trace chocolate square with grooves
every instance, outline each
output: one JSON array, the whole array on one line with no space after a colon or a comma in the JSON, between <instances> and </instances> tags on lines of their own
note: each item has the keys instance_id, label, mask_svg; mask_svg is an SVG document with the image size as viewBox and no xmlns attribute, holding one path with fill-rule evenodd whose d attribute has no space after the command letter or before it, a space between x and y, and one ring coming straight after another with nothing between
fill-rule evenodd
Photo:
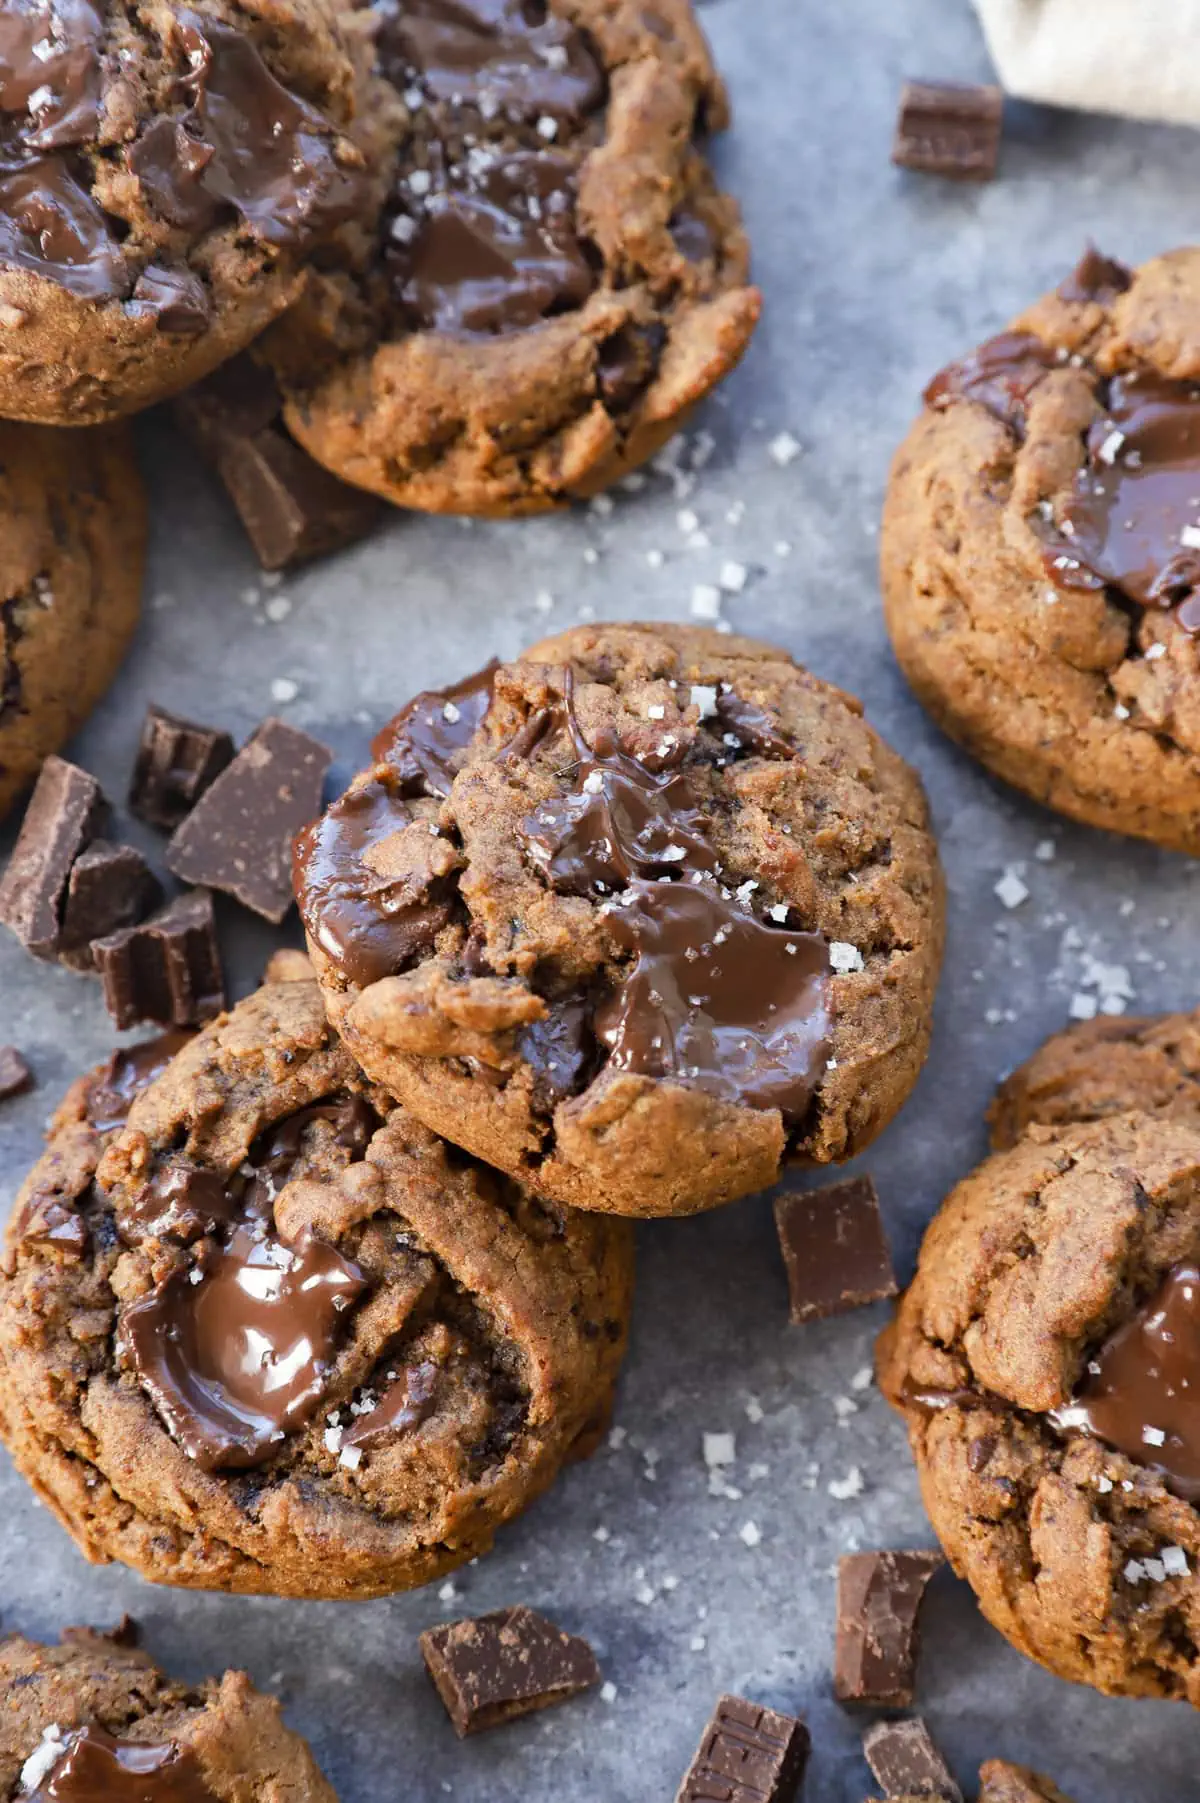
<instances>
[{"instance_id":1,"label":"chocolate square with grooves","mask_svg":"<svg viewBox=\"0 0 1200 1803\"><path fill-rule=\"evenodd\" d=\"M803 1779L810 1750L810 1735L800 1719L778 1713L736 1696L724 1695L718 1700L693 1761L678 1790L675 1803L793 1803Z\"/></svg>"},{"instance_id":2,"label":"chocolate square with grooves","mask_svg":"<svg viewBox=\"0 0 1200 1803\"><path fill-rule=\"evenodd\" d=\"M135 817L167 832L177 827L234 757L234 744L230 733L194 723L151 704L147 712L130 783L129 806Z\"/></svg>"},{"instance_id":3,"label":"chocolate square with grooves","mask_svg":"<svg viewBox=\"0 0 1200 1803\"><path fill-rule=\"evenodd\" d=\"M796 1324L836 1315L897 1294L897 1284L873 1179L859 1176L815 1190L784 1193L775 1199L775 1217L789 1285L791 1321Z\"/></svg>"},{"instance_id":4,"label":"chocolate square with grooves","mask_svg":"<svg viewBox=\"0 0 1200 1803\"><path fill-rule=\"evenodd\" d=\"M1003 93L998 87L981 84L936 83L912 81L903 88L892 155L895 165L919 172L937 174L956 179L986 181L996 176L1003 120Z\"/></svg>"},{"instance_id":5,"label":"chocolate square with grooves","mask_svg":"<svg viewBox=\"0 0 1200 1803\"><path fill-rule=\"evenodd\" d=\"M914 1717L902 1720L879 1721L866 1731L863 1742L864 1755L877 1781L883 1788L886 1797L928 1797L942 1803L963 1803L963 1795L932 1739L922 1718Z\"/></svg>"},{"instance_id":6,"label":"chocolate square with grooves","mask_svg":"<svg viewBox=\"0 0 1200 1803\"><path fill-rule=\"evenodd\" d=\"M177 898L151 920L94 942L93 949L107 1008L121 1030L145 1021L165 1026L194 1026L218 1014L226 1004L211 894L198 890Z\"/></svg>"},{"instance_id":7,"label":"chocolate square with grooves","mask_svg":"<svg viewBox=\"0 0 1200 1803\"><path fill-rule=\"evenodd\" d=\"M940 1551L884 1551L855 1553L839 1559L834 1688L838 1700L887 1708L904 1708L912 1704L918 1646L919 1609L930 1577L946 1562Z\"/></svg>"},{"instance_id":8,"label":"chocolate square with grooves","mask_svg":"<svg viewBox=\"0 0 1200 1803\"><path fill-rule=\"evenodd\" d=\"M564 1632L528 1607L518 1605L476 1618L448 1624L426 1631L420 1638L421 1652L430 1676L460 1738L569 1699L600 1682L600 1669L587 1641Z\"/></svg>"},{"instance_id":9,"label":"chocolate square with grooves","mask_svg":"<svg viewBox=\"0 0 1200 1803\"><path fill-rule=\"evenodd\" d=\"M324 781L332 756L328 748L305 733L274 717L266 719L175 832L166 851L167 866L181 881L227 892L253 911L278 924L292 906L292 842L297 832L321 812Z\"/></svg>"},{"instance_id":10,"label":"chocolate square with grooves","mask_svg":"<svg viewBox=\"0 0 1200 1803\"><path fill-rule=\"evenodd\" d=\"M62 925L62 912L71 868L82 851L107 828L112 813L98 783L85 771L52 754L43 765L12 854L0 884L0 923L8 927L34 957L50 961L57 955Z\"/></svg>"}]
</instances>

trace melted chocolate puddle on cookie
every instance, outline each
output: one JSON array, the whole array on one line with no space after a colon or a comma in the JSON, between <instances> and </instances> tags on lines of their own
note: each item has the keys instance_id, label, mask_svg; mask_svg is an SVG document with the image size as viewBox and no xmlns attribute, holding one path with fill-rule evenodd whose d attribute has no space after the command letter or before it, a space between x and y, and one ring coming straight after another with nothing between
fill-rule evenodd
<instances>
[{"instance_id":1,"label":"melted chocolate puddle on cookie","mask_svg":"<svg viewBox=\"0 0 1200 1803\"><path fill-rule=\"evenodd\" d=\"M372 1410L362 1415L344 1434L343 1446L367 1446L387 1434L411 1432L433 1414L440 1371L435 1361L427 1360L404 1370Z\"/></svg>"},{"instance_id":2,"label":"melted chocolate puddle on cookie","mask_svg":"<svg viewBox=\"0 0 1200 1803\"><path fill-rule=\"evenodd\" d=\"M923 393L927 406L941 410L958 398L982 405L1016 435L1023 435L1029 398L1047 371L1060 366L1060 360L1052 349L1031 333L1006 332L987 342L958 363L947 366L935 376Z\"/></svg>"},{"instance_id":3,"label":"melted chocolate puddle on cookie","mask_svg":"<svg viewBox=\"0 0 1200 1803\"><path fill-rule=\"evenodd\" d=\"M121 1336L142 1382L174 1438L203 1469L249 1468L261 1462L285 1436L303 1426L321 1404L345 1316L368 1284L363 1270L306 1229L290 1244L280 1239L272 1227L274 1197L295 1166L307 1127L319 1119L332 1124L334 1142L361 1156L372 1134L376 1117L359 1097L302 1110L263 1133L240 1172L226 1185L207 1172L185 1172L185 1204L193 1213L181 1215L177 1166L165 1166L148 1187L152 1193L135 1217L142 1232L211 1231L223 1221L234 1223L224 1243L205 1242L190 1267L175 1271L144 1298L123 1310ZM186 1186L186 1177L202 1179L201 1194Z\"/></svg>"},{"instance_id":4,"label":"melted chocolate puddle on cookie","mask_svg":"<svg viewBox=\"0 0 1200 1803\"><path fill-rule=\"evenodd\" d=\"M137 1095L163 1072L171 1060L193 1037L190 1031L172 1030L144 1042L117 1050L112 1054L102 1075L87 1091L85 1107L88 1122L99 1133L111 1132L124 1122Z\"/></svg>"},{"instance_id":5,"label":"melted chocolate puddle on cookie","mask_svg":"<svg viewBox=\"0 0 1200 1803\"><path fill-rule=\"evenodd\" d=\"M383 260L397 309L407 324L464 335L493 335L519 330L582 304L595 287L595 276L575 224L575 181L579 159L574 142L605 103L604 76L581 31L536 0L413 0L386 13L378 39L382 71L414 111L414 137L423 139L424 153L398 183L384 217Z\"/></svg>"},{"instance_id":6,"label":"melted chocolate puddle on cookie","mask_svg":"<svg viewBox=\"0 0 1200 1803\"><path fill-rule=\"evenodd\" d=\"M1070 1403L1052 1412L1049 1418L1060 1431L1085 1433L1112 1446L1137 1463L1160 1473L1169 1489L1189 1502L1200 1502L1200 1266L1182 1263L1170 1271L1158 1290L1127 1323L1117 1329L1088 1363L1088 1376Z\"/></svg>"},{"instance_id":7,"label":"melted chocolate puddle on cookie","mask_svg":"<svg viewBox=\"0 0 1200 1803\"><path fill-rule=\"evenodd\" d=\"M621 892L604 911L618 945L636 956L632 969L595 1015L594 1028L615 1069L684 1083L746 1106L780 1109L790 1124L804 1116L824 1071L829 1043L829 951L823 935L764 925L730 889L720 886L721 867L693 777L677 770L659 777L619 750L612 734L589 746L575 714L573 671L566 671L563 714L577 755L575 792L540 806L521 827L525 844L554 888L570 894ZM791 755L792 749L763 710L729 690L716 702L718 717L739 743L767 755Z\"/></svg>"},{"instance_id":8,"label":"melted chocolate puddle on cookie","mask_svg":"<svg viewBox=\"0 0 1200 1803\"><path fill-rule=\"evenodd\" d=\"M1109 386L1106 414L1088 431L1085 465L1049 536L1045 557L1049 576L1062 588L1099 590L1110 586L1141 607L1176 608L1181 626L1200 634L1200 384L1171 381L1150 372L1115 378Z\"/></svg>"},{"instance_id":9,"label":"melted chocolate puddle on cookie","mask_svg":"<svg viewBox=\"0 0 1200 1803\"><path fill-rule=\"evenodd\" d=\"M115 1803L217 1803L214 1795L205 1782L192 1751L169 1742L148 1742L117 1739L94 1723L70 1735L64 1743L64 1753L28 1797L28 1803L100 1803L103 1798Z\"/></svg>"},{"instance_id":10,"label":"melted chocolate puddle on cookie","mask_svg":"<svg viewBox=\"0 0 1200 1803\"><path fill-rule=\"evenodd\" d=\"M421 692L410 702L376 735L371 748L376 761L392 764L407 794L448 795L459 755L468 748L488 714L498 660L492 659L484 668L455 685L442 690Z\"/></svg>"},{"instance_id":11,"label":"melted chocolate puddle on cookie","mask_svg":"<svg viewBox=\"0 0 1200 1803\"><path fill-rule=\"evenodd\" d=\"M24 150L40 153L84 143L95 134L99 119L100 85L100 49L103 37L103 10L91 0L32 0L22 4L7 0L0 17L0 114L7 116L0 128L0 142L15 137Z\"/></svg>"}]
</instances>

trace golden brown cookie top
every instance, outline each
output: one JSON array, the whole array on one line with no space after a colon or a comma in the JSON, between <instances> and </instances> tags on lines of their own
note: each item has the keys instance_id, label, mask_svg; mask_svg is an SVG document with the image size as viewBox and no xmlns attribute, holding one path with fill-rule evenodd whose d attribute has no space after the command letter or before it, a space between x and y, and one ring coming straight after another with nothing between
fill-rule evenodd
<instances>
[{"instance_id":1,"label":"golden brown cookie top","mask_svg":"<svg viewBox=\"0 0 1200 1803\"><path fill-rule=\"evenodd\" d=\"M311 951L338 1022L364 1066L416 1111L485 1157L580 1206L635 1213L687 1212L770 1182L785 1148L824 1161L859 1150L899 1105L922 1055L940 949L941 895L937 857L918 780L864 723L858 704L771 647L697 628L608 626L571 631L442 694L418 697L376 741L377 760L298 842L296 879ZM879 1059L881 1036L896 1057Z\"/></svg>"},{"instance_id":2,"label":"golden brown cookie top","mask_svg":"<svg viewBox=\"0 0 1200 1803\"><path fill-rule=\"evenodd\" d=\"M1166 1112L1200 1120L1200 1019L1194 1013L1148 1017L1102 1017L1076 1024L1051 1038L999 1085L988 1114L994 1149L1012 1146L1029 1125L1057 1126L1101 1119L1131 1110L1145 1113Z\"/></svg>"},{"instance_id":3,"label":"golden brown cookie top","mask_svg":"<svg viewBox=\"0 0 1200 1803\"><path fill-rule=\"evenodd\" d=\"M496 1527L540 1490L606 1412L627 1329L633 1250L624 1226L566 1214L447 1147L366 1083L328 1028L314 982L292 981L263 989L191 1040L130 1105L125 1123L104 1134L134 1084L124 1065L78 1092L19 1198L9 1237L10 1278L0 1293L0 1336L10 1340L4 1415L16 1459L54 1499L69 1528L103 1555L123 1558L162 1581L303 1595L368 1595L417 1584L486 1548ZM36 1411L33 1394L52 1372L61 1390L50 1421ZM72 1463L84 1459L86 1518L80 1519Z\"/></svg>"},{"instance_id":4,"label":"golden brown cookie top","mask_svg":"<svg viewBox=\"0 0 1200 1803\"><path fill-rule=\"evenodd\" d=\"M240 1671L192 1687L170 1679L143 1652L88 1629L69 1629L58 1646L44 1646L12 1634L0 1643L0 1690L4 1703L0 1728L0 1783L6 1795L22 1794L35 1803L82 1803L101 1795L123 1795L136 1780L139 1803L266 1803L284 1787L295 1803L335 1803L334 1794L318 1770L306 1743L282 1724L277 1700L259 1694Z\"/></svg>"}]
</instances>

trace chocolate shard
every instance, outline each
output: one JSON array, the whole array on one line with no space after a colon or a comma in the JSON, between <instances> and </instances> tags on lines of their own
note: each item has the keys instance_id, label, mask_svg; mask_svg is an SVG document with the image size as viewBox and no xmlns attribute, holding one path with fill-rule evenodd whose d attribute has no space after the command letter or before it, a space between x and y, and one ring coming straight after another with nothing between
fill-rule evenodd
<instances>
[{"instance_id":1,"label":"chocolate shard","mask_svg":"<svg viewBox=\"0 0 1200 1803\"><path fill-rule=\"evenodd\" d=\"M597 1662L587 1641L566 1633L529 1608L518 1605L476 1618L451 1623L426 1631L420 1639L422 1655L431 1678L460 1738L569 1699L596 1684L601 1676Z\"/></svg>"},{"instance_id":2,"label":"chocolate shard","mask_svg":"<svg viewBox=\"0 0 1200 1803\"><path fill-rule=\"evenodd\" d=\"M44 762L11 857L0 884L0 922L11 930L34 957L51 961L57 954L61 934L63 908L71 868L82 851L106 829L112 812L97 782L88 773L55 755Z\"/></svg>"},{"instance_id":3,"label":"chocolate shard","mask_svg":"<svg viewBox=\"0 0 1200 1803\"><path fill-rule=\"evenodd\" d=\"M963 1795L932 1739L924 1721L917 1716L909 1719L877 1722L865 1732L863 1743L864 1754L875 1778L888 1798L930 1797L941 1803L963 1803Z\"/></svg>"},{"instance_id":4,"label":"chocolate shard","mask_svg":"<svg viewBox=\"0 0 1200 1803\"><path fill-rule=\"evenodd\" d=\"M73 863L69 876L59 943L59 960L70 968L86 971L94 969L92 942L143 920L163 899L162 887L142 855L133 848L98 839L85 849Z\"/></svg>"},{"instance_id":5,"label":"chocolate shard","mask_svg":"<svg viewBox=\"0 0 1200 1803\"><path fill-rule=\"evenodd\" d=\"M25 1059L15 1045L0 1046L0 1101L7 1100L23 1092L32 1086L32 1073Z\"/></svg>"},{"instance_id":6,"label":"chocolate shard","mask_svg":"<svg viewBox=\"0 0 1200 1803\"><path fill-rule=\"evenodd\" d=\"M230 733L188 721L153 705L147 710L130 784L129 805L134 815L151 825L167 831L175 830L234 757L234 744Z\"/></svg>"},{"instance_id":7,"label":"chocolate shard","mask_svg":"<svg viewBox=\"0 0 1200 1803\"><path fill-rule=\"evenodd\" d=\"M169 869L182 881L228 892L249 909L276 923L281 922L292 904L292 843L298 831L320 813L324 780L332 755L326 746L277 718L267 718L174 833L165 855Z\"/></svg>"},{"instance_id":8,"label":"chocolate shard","mask_svg":"<svg viewBox=\"0 0 1200 1803\"><path fill-rule=\"evenodd\" d=\"M897 1285L874 1183L869 1177L858 1177L806 1192L787 1192L775 1201L776 1222L789 1285L791 1321L796 1324L836 1315L897 1294Z\"/></svg>"},{"instance_id":9,"label":"chocolate shard","mask_svg":"<svg viewBox=\"0 0 1200 1803\"><path fill-rule=\"evenodd\" d=\"M676 1803L793 1803L803 1779L810 1749L810 1734L801 1720L765 1708L741 1698L725 1695L718 1700L692 1763L677 1792Z\"/></svg>"},{"instance_id":10,"label":"chocolate shard","mask_svg":"<svg viewBox=\"0 0 1200 1803\"><path fill-rule=\"evenodd\" d=\"M908 82L903 89L891 161L903 168L960 179L985 181L994 178L998 163L1003 113L1003 92L997 87L979 84Z\"/></svg>"},{"instance_id":11,"label":"chocolate shard","mask_svg":"<svg viewBox=\"0 0 1200 1803\"><path fill-rule=\"evenodd\" d=\"M263 568L277 571L321 556L358 541L372 530L383 508L378 498L340 481L315 461L292 439L282 422L282 401L271 374L251 358L242 356L175 402L176 417L210 464L230 496Z\"/></svg>"},{"instance_id":12,"label":"chocolate shard","mask_svg":"<svg viewBox=\"0 0 1200 1803\"><path fill-rule=\"evenodd\" d=\"M178 897L152 919L94 942L92 949L103 984L106 1004L118 1028L124 1029L142 1022L181 1027L197 1024L218 1014L224 1006L224 989L211 895L203 890Z\"/></svg>"},{"instance_id":13,"label":"chocolate shard","mask_svg":"<svg viewBox=\"0 0 1200 1803\"><path fill-rule=\"evenodd\" d=\"M918 1646L918 1613L929 1579L946 1561L938 1551L911 1550L863 1552L843 1557L839 1560L834 1688L839 1701L902 1709L912 1704Z\"/></svg>"}]
</instances>

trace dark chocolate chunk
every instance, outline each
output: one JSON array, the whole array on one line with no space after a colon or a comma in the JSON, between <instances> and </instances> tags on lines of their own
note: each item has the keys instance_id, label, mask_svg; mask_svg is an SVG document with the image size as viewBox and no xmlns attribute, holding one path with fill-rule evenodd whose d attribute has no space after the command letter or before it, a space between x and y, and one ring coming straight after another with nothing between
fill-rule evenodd
<instances>
[{"instance_id":1,"label":"dark chocolate chunk","mask_svg":"<svg viewBox=\"0 0 1200 1803\"><path fill-rule=\"evenodd\" d=\"M796 1323L832 1316L897 1294L897 1285L873 1179L861 1176L808 1192L787 1192L775 1201L776 1222L789 1284L791 1320Z\"/></svg>"},{"instance_id":2,"label":"dark chocolate chunk","mask_svg":"<svg viewBox=\"0 0 1200 1803\"><path fill-rule=\"evenodd\" d=\"M129 790L130 811L148 824L170 831L177 827L234 757L234 744L230 733L193 723L151 704L145 719Z\"/></svg>"},{"instance_id":3,"label":"dark chocolate chunk","mask_svg":"<svg viewBox=\"0 0 1200 1803\"><path fill-rule=\"evenodd\" d=\"M880 1721L866 1731L863 1742L864 1754L876 1779L887 1797L929 1797L939 1799L939 1803L963 1803L962 1793L936 1747L923 1720L915 1717L904 1720Z\"/></svg>"},{"instance_id":4,"label":"dark chocolate chunk","mask_svg":"<svg viewBox=\"0 0 1200 1803\"><path fill-rule=\"evenodd\" d=\"M23 1056L14 1045L0 1046L0 1101L7 1100L27 1090L32 1084L32 1073Z\"/></svg>"},{"instance_id":5,"label":"dark chocolate chunk","mask_svg":"<svg viewBox=\"0 0 1200 1803\"><path fill-rule=\"evenodd\" d=\"M598 1683L601 1673L588 1642L562 1631L526 1606L518 1605L471 1620L464 1620L434 1628L421 1635L420 1646L429 1674L460 1738L571 1698Z\"/></svg>"},{"instance_id":6,"label":"dark chocolate chunk","mask_svg":"<svg viewBox=\"0 0 1200 1803\"><path fill-rule=\"evenodd\" d=\"M868 1551L843 1557L839 1560L834 1688L839 1700L889 1708L905 1708L912 1704L918 1644L918 1616L925 1589L933 1573L946 1562L940 1551Z\"/></svg>"},{"instance_id":7,"label":"dark chocolate chunk","mask_svg":"<svg viewBox=\"0 0 1200 1803\"><path fill-rule=\"evenodd\" d=\"M903 90L892 154L893 163L904 168L961 179L990 180L996 174L1002 126L1003 94L998 87L975 84L908 82Z\"/></svg>"},{"instance_id":8,"label":"dark chocolate chunk","mask_svg":"<svg viewBox=\"0 0 1200 1803\"><path fill-rule=\"evenodd\" d=\"M1057 292L1061 299L1075 303L1096 303L1109 304L1132 286L1133 272L1126 265L1101 253L1094 244L1089 244L1075 269L1059 286Z\"/></svg>"},{"instance_id":9,"label":"dark chocolate chunk","mask_svg":"<svg viewBox=\"0 0 1200 1803\"><path fill-rule=\"evenodd\" d=\"M315 739L277 718L267 719L207 791L170 840L166 855L168 867L180 880L227 892L267 919L281 923L292 903L292 842L299 830L320 814L324 779L333 754Z\"/></svg>"},{"instance_id":10,"label":"dark chocolate chunk","mask_svg":"<svg viewBox=\"0 0 1200 1803\"><path fill-rule=\"evenodd\" d=\"M198 277L188 270L170 270L151 265L141 273L125 310L136 317L147 316L153 319L159 331L169 335L188 336L203 333L211 322L211 305L207 291Z\"/></svg>"},{"instance_id":11,"label":"dark chocolate chunk","mask_svg":"<svg viewBox=\"0 0 1200 1803\"><path fill-rule=\"evenodd\" d=\"M289 435L282 422L282 401L270 373L248 357L241 357L176 401L175 415L211 465L230 496L263 568L277 571L335 551L363 538L374 526L382 509L378 498L340 481L313 460Z\"/></svg>"},{"instance_id":12,"label":"dark chocolate chunk","mask_svg":"<svg viewBox=\"0 0 1200 1803\"><path fill-rule=\"evenodd\" d=\"M87 772L53 755L44 763L10 860L0 884L0 923L10 928L34 957L49 960L56 956L61 935L63 909L71 868L82 851L106 829L111 812L97 782Z\"/></svg>"},{"instance_id":13,"label":"dark chocolate chunk","mask_svg":"<svg viewBox=\"0 0 1200 1803\"><path fill-rule=\"evenodd\" d=\"M91 942L142 921L162 900L164 890L141 854L133 848L97 840L80 854L70 869L59 944L59 960L68 967L82 971L95 968Z\"/></svg>"},{"instance_id":14,"label":"dark chocolate chunk","mask_svg":"<svg viewBox=\"0 0 1200 1803\"><path fill-rule=\"evenodd\" d=\"M193 1026L219 1013L224 1006L224 990L211 896L204 890L180 896L150 920L94 942L95 963L102 980L106 1005L118 1028L124 1029L146 1021L168 1026Z\"/></svg>"},{"instance_id":15,"label":"dark chocolate chunk","mask_svg":"<svg viewBox=\"0 0 1200 1803\"><path fill-rule=\"evenodd\" d=\"M724 1695L718 1700L696 1755L677 1792L676 1803L780 1803L792 1803L802 1782L810 1750L810 1736L802 1720L766 1709L739 1697Z\"/></svg>"}]
</instances>

